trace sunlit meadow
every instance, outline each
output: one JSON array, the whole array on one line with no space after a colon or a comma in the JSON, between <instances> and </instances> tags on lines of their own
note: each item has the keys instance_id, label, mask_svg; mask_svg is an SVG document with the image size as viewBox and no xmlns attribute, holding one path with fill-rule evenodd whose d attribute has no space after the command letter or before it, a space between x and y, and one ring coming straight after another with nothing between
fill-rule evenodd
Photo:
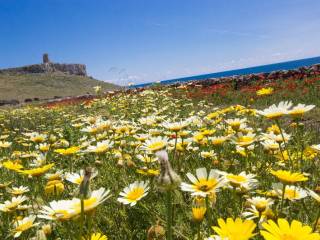
<instances>
[{"instance_id":1,"label":"sunlit meadow","mask_svg":"<svg viewBox=\"0 0 320 240\"><path fill-rule=\"evenodd\" d=\"M319 126L320 82L318 77L308 79L259 83L234 91L231 84L219 84L206 88L199 86L162 87L158 86L142 91L121 92L107 95L99 95L100 88L96 86L97 98L86 102L62 102L58 104L32 105L11 109L0 109L0 239L62 239L96 240L117 239L182 239L239 240L255 239L278 240L319 240L320 189L319 176L320 137Z\"/></svg>"}]
</instances>

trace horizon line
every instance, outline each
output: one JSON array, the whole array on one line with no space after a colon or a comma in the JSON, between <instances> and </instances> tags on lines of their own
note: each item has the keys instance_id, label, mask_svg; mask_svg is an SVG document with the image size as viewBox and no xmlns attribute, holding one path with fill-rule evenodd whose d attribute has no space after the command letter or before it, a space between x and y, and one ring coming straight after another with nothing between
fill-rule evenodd
<instances>
[{"instance_id":1,"label":"horizon line","mask_svg":"<svg viewBox=\"0 0 320 240\"><path fill-rule=\"evenodd\" d=\"M203 76L204 77L208 75L217 74L227 73L230 72L242 70L246 70L254 68L258 68L266 66L275 65L279 64L288 63L304 60L308 60L320 58L319 54L318 56L303 58L292 60L277 62L266 64L250 66L241 68L231 69L223 71L219 71L215 72L198 74L196 75L186 76L169 79L162 80L150 82L142 83L135 84L130 87L132 87L147 86L156 83L165 83L169 82L185 80L188 81L189 78L198 78ZM202 80L200 79L193 79L196 80ZM242 74L237 74L240 75L244 75ZM192 81L192 79L189 80ZM262 73L264 72L259 72Z\"/></svg>"}]
</instances>

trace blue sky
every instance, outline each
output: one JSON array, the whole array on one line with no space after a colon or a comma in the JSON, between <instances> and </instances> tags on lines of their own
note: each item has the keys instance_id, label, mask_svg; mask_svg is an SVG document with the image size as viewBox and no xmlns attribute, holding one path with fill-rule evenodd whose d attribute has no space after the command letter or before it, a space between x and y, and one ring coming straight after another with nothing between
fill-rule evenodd
<instances>
[{"instance_id":1,"label":"blue sky","mask_svg":"<svg viewBox=\"0 0 320 240\"><path fill-rule=\"evenodd\" d=\"M85 63L89 74L99 79L124 85L129 82L140 83L213 72L315 56L320 56L320 0L153 0L0 0L0 68L17 66L41 62L42 53L48 52L52 61L71 63Z\"/></svg>"}]
</instances>

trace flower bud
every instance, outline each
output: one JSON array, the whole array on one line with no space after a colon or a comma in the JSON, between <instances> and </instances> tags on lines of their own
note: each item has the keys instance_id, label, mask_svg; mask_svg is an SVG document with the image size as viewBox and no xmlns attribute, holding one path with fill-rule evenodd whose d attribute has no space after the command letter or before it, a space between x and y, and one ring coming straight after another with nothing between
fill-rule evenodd
<instances>
[{"instance_id":1,"label":"flower bud","mask_svg":"<svg viewBox=\"0 0 320 240\"><path fill-rule=\"evenodd\" d=\"M103 162L102 164L102 161L96 160L95 163L95 165L100 166L102 166Z\"/></svg>"},{"instance_id":2,"label":"flower bud","mask_svg":"<svg viewBox=\"0 0 320 240\"><path fill-rule=\"evenodd\" d=\"M38 240L47 240L46 234L45 234L43 230L39 230L36 232L36 236L35 239Z\"/></svg>"},{"instance_id":3,"label":"flower bud","mask_svg":"<svg viewBox=\"0 0 320 240\"><path fill-rule=\"evenodd\" d=\"M207 210L205 203L205 199L200 197L196 197L193 201L192 212L193 220L196 222L202 222L202 221L204 218L205 214Z\"/></svg>"},{"instance_id":4,"label":"flower bud","mask_svg":"<svg viewBox=\"0 0 320 240\"><path fill-rule=\"evenodd\" d=\"M45 187L45 193L48 194L53 194L57 195L63 192L64 190L64 186L62 181L60 180L51 180L50 182L49 180Z\"/></svg>"},{"instance_id":5,"label":"flower bud","mask_svg":"<svg viewBox=\"0 0 320 240\"><path fill-rule=\"evenodd\" d=\"M181 182L181 179L177 173L173 170L168 159L168 155L166 151L163 150L156 153L156 154L160 162L160 165L161 169L160 174L158 178L159 188L166 191L169 190L175 189Z\"/></svg>"},{"instance_id":6,"label":"flower bud","mask_svg":"<svg viewBox=\"0 0 320 240\"><path fill-rule=\"evenodd\" d=\"M50 224L45 224L47 225L43 225L42 228L42 229L46 236L47 236L51 235L52 231L52 228Z\"/></svg>"},{"instance_id":7,"label":"flower bud","mask_svg":"<svg viewBox=\"0 0 320 240\"><path fill-rule=\"evenodd\" d=\"M124 160L121 158L120 158L117 163L118 168L119 167L123 167L124 165Z\"/></svg>"},{"instance_id":8,"label":"flower bud","mask_svg":"<svg viewBox=\"0 0 320 240\"><path fill-rule=\"evenodd\" d=\"M164 240L165 238L165 230L158 222L157 224L149 228L147 235L147 240Z\"/></svg>"},{"instance_id":9,"label":"flower bud","mask_svg":"<svg viewBox=\"0 0 320 240\"><path fill-rule=\"evenodd\" d=\"M80 185L80 193L85 199L89 195L90 189L90 180L91 176L94 171L93 168L89 167L88 166L85 170L85 171L84 175L83 180Z\"/></svg>"}]
</instances>

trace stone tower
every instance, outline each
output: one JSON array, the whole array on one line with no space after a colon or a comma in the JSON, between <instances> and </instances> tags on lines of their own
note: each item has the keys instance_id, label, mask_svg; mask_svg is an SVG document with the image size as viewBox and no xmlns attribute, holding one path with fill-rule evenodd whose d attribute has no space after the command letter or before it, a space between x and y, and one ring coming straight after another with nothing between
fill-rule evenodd
<instances>
[{"instance_id":1,"label":"stone tower","mask_svg":"<svg viewBox=\"0 0 320 240\"><path fill-rule=\"evenodd\" d=\"M49 58L48 53L44 53L43 56L43 64L45 64L50 63L50 62Z\"/></svg>"}]
</instances>

